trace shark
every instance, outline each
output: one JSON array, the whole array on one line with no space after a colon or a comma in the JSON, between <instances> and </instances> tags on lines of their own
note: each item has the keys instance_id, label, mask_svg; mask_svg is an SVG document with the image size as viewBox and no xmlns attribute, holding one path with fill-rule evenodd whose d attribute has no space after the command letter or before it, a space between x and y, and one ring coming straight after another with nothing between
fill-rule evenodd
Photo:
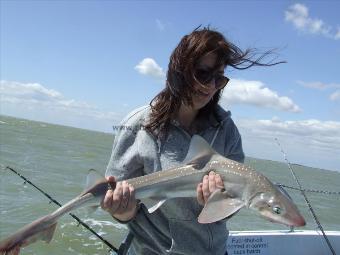
<instances>
[{"instance_id":1,"label":"shark","mask_svg":"<svg viewBox=\"0 0 340 255\"><path fill-rule=\"evenodd\" d=\"M269 221L293 227L301 227L307 223L290 197L277 186L261 173L246 165L229 159L218 153L200 135L194 135L191 139L186 157L180 166L125 180L134 187L136 199L146 207L149 213L153 213L168 200L183 197L197 197L196 188L206 174L213 171L221 176L224 184L224 188L218 188L210 195L197 219L198 223L205 224L216 222L230 217L236 214L240 209L245 208L252 210ZM81 207L90 207L99 206L108 189L114 189L116 183L109 182L95 170L90 170L87 178L85 191L55 211L32 222L0 242L0 254L19 254L21 248L37 241L42 240L48 243L52 240L59 218L68 213Z\"/></svg>"}]
</instances>

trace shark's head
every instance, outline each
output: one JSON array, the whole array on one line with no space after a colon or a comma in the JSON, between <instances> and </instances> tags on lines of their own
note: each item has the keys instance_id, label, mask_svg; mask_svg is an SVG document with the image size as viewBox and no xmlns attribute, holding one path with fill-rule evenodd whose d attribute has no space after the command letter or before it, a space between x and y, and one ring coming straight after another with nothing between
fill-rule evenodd
<instances>
[{"instance_id":1,"label":"shark's head","mask_svg":"<svg viewBox=\"0 0 340 255\"><path fill-rule=\"evenodd\" d=\"M249 208L250 208L256 211L262 216L270 221L279 223L290 226L304 226L306 223L303 217L300 213L297 208L289 197L283 192L279 189L275 189L275 191L258 193L250 200L249 204Z\"/></svg>"}]
</instances>

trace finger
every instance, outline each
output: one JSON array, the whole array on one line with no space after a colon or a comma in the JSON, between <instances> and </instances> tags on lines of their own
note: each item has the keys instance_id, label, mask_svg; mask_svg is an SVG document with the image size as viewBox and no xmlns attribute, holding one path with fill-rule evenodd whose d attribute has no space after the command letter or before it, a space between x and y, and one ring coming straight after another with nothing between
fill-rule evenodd
<instances>
[{"instance_id":1,"label":"finger","mask_svg":"<svg viewBox=\"0 0 340 255\"><path fill-rule=\"evenodd\" d=\"M127 207L129 202L130 195L129 186L127 182L125 181L123 181L122 186L122 195L121 208L122 210L126 210Z\"/></svg>"},{"instance_id":2,"label":"finger","mask_svg":"<svg viewBox=\"0 0 340 255\"><path fill-rule=\"evenodd\" d=\"M115 177L111 176L108 178L108 188L114 190L116 187L117 182L116 181Z\"/></svg>"},{"instance_id":3,"label":"finger","mask_svg":"<svg viewBox=\"0 0 340 255\"><path fill-rule=\"evenodd\" d=\"M20 246L18 246L15 248L15 252L14 255L19 255L20 253Z\"/></svg>"},{"instance_id":4,"label":"finger","mask_svg":"<svg viewBox=\"0 0 340 255\"><path fill-rule=\"evenodd\" d=\"M204 204L207 201L210 195L209 184L209 179L208 175L205 175L203 179L203 181L202 188L203 192Z\"/></svg>"},{"instance_id":5,"label":"finger","mask_svg":"<svg viewBox=\"0 0 340 255\"><path fill-rule=\"evenodd\" d=\"M203 185L203 183L199 183L197 186L196 193L197 191L197 200L200 205L204 205L204 200L202 187Z\"/></svg>"},{"instance_id":6,"label":"finger","mask_svg":"<svg viewBox=\"0 0 340 255\"><path fill-rule=\"evenodd\" d=\"M214 192L216 189L216 187L215 174L216 176L215 172L211 171L209 174L209 189L210 193Z\"/></svg>"},{"instance_id":7,"label":"finger","mask_svg":"<svg viewBox=\"0 0 340 255\"><path fill-rule=\"evenodd\" d=\"M108 190L105 195L102 201L101 202L101 207L105 210L106 210L112 207L112 198L113 194L112 190Z\"/></svg>"},{"instance_id":8,"label":"finger","mask_svg":"<svg viewBox=\"0 0 340 255\"><path fill-rule=\"evenodd\" d=\"M215 177L216 187L221 189L224 188L224 184L222 179L220 175L218 174L216 174Z\"/></svg>"},{"instance_id":9,"label":"finger","mask_svg":"<svg viewBox=\"0 0 340 255\"><path fill-rule=\"evenodd\" d=\"M4 254L13 255L18 255L20 252L20 248L21 247L17 246L16 247L9 251L4 253Z\"/></svg>"},{"instance_id":10,"label":"finger","mask_svg":"<svg viewBox=\"0 0 340 255\"><path fill-rule=\"evenodd\" d=\"M136 208L136 204L137 204L135 196L135 192L134 187L130 184L128 185L129 189L130 197L128 204L128 206L127 206L129 210L134 209Z\"/></svg>"},{"instance_id":11,"label":"finger","mask_svg":"<svg viewBox=\"0 0 340 255\"><path fill-rule=\"evenodd\" d=\"M122 182L118 182L116 188L113 192L113 196L112 207L115 207L117 211L118 210L119 210L121 205L123 194Z\"/></svg>"},{"instance_id":12,"label":"finger","mask_svg":"<svg viewBox=\"0 0 340 255\"><path fill-rule=\"evenodd\" d=\"M114 182L115 181L115 177L113 176L106 176L106 180L109 182Z\"/></svg>"}]
</instances>

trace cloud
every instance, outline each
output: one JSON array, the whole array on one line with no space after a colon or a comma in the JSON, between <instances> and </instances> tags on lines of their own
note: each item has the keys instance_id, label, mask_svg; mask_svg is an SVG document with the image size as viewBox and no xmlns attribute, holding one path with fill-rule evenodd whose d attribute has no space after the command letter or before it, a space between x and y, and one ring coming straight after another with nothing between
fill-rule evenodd
<instances>
[{"instance_id":1,"label":"cloud","mask_svg":"<svg viewBox=\"0 0 340 255\"><path fill-rule=\"evenodd\" d=\"M157 19L156 20L156 24L158 29L162 32L165 30L165 25L161 20Z\"/></svg>"},{"instance_id":2,"label":"cloud","mask_svg":"<svg viewBox=\"0 0 340 255\"><path fill-rule=\"evenodd\" d=\"M243 140L246 153L256 157L278 160L282 160L282 155L274 139L277 138L281 144L283 144L289 160L296 163L306 164L307 163L312 166L336 170L340 170L339 166L340 144L340 122L334 121L322 121L314 119L287 121L283 121L275 117L270 120L253 120L245 119L237 121Z\"/></svg>"},{"instance_id":3,"label":"cloud","mask_svg":"<svg viewBox=\"0 0 340 255\"><path fill-rule=\"evenodd\" d=\"M154 59L150 58L144 58L139 64L135 66L135 70L144 75L150 76L158 80L164 80L166 75L162 68L158 65Z\"/></svg>"},{"instance_id":4,"label":"cloud","mask_svg":"<svg viewBox=\"0 0 340 255\"><path fill-rule=\"evenodd\" d=\"M334 83L329 83L315 82L311 82L297 81L298 84L307 88L315 89L320 90L337 89L332 93L330 94L329 98L331 101L335 101L340 100L340 84Z\"/></svg>"},{"instance_id":5,"label":"cloud","mask_svg":"<svg viewBox=\"0 0 340 255\"><path fill-rule=\"evenodd\" d=\"M31 104L42 105L46 107L53 108L66 108L69 110L77 110L81 109L92 110L96 110L96 108L84 102L77 101L72 99L65 99L61 93L55 90L46 88L38 83L23 83L12 81L0 81L0 90L2 97L2 102L24 104Z\"/></svg>"},{"instance_id":6,"label":"cloud","mask_svg":"<svg viewBox=\"0 0 340 255\"><path fill-rule=\"evenodd\" d=\"M291 137L292 140L295 137L307 137L306 142L310 143L319 144L323 144L323 146L327 147L331 144L334 144L336 148L340 149L340 122L334 121L322 121L314 119L291 121L282 121L277 117L272 118L274 119L268 120L245 120L241 121L241 126L250 129L254 133L263 137L283 136L283 135Z\"/></svg>"},{"instance_id":7,"label":"cloud","mask_svg":"<svg viewBox=\"0 0 340 255\"><path fill-rule=\"evenodd\" d=\"M338 26L337 31L335 35L335 39L340 39L340 26L339 28Z\"/></svg>"},{"instance_id":8,"label":"cloud","mask_svg":"<svg viewBox=\"0 0 340 255\"><path fill-rule=\"evenodd\" d=\"M312 82L297 81L298 84L304 87L309 88L321 90L329 89L334 88L340 88L340 84L332 83L323 83L318 81Z\"/></svg>"},{"instance_id":9,"label":"cloud","mask_svg":"<svg viewBox=\"0 0 340 255\"><path fill-rule=\"evenodd\" d=\"M4 81L0 81L0 91L3 97L2 100L15 100L19 98L22 100L26 100L34 102L37 101L49 101L51 100L56 101L61 100L62 96L59 92L52 89L48 89L37 83L29 83L23 84L16 82Z\"/></svg>"},{"instance_id":10,"label":"cloud","mask_svg":"<svg viewBox=\"0 0 340 255\"><path fill-rule=\"evenodd\" d=\"M86 102L66 98L59 92L55 90L47 88L38 83L24 83L13 81L5 81L0 81L1 109L2 113L12 115L19 117L26 117L33 116L43 121L53 122L53 116L58 116L59 120L58 123L63 124L63 119L82 118L93 122L93 120L108 121L112 124L115 121L119 120L121 116L114 112L107 112L102 110L97 107ZM32 113L28 116L28 112ZM46 116L49 118L45 120Z\"/></svg>"},{"instance_id":11,"label":"cloud","mask_svg":"<svg viewBox=\"0 0 340 255\"><path fill-rule=\"evenodd\" d=\"M290 98L283 96L279 96L277 92L273 91L268 88L260 81L250 81L246 80L232 79L230 83L226 89L225 87L222 97L223 102L227 104L245 104L260 107L270 108L283 111L294 112L299 112L301 111L300 107L293 102Z\"/></svg>"},{"instance_id":12,"label":"cloud","mask_svg":"<svg viewBox=\"0 0 340 255\"><path fill-rule=\"evenodd\" d=\"M316 18L311 18L309 15L309 11L306 5L298 3L290 6L285 12L285 21L292 23L295 28L301 31L312 34L320 35L337 40L340 39L340 30L339 27L335 33L334 30L330 25L326 24L323 20Z\"/></svg>"},{"instance_id":13,"label":"cloud","mask_svg":"<svg viewBox=\"0 0 340 255\"><path fill-rule=\"evenodd\" d=\"M339 100L340 102L340 90L338 90L336 91L330 95L330 100L335 101Z\"/></svg>"}]
</instances>

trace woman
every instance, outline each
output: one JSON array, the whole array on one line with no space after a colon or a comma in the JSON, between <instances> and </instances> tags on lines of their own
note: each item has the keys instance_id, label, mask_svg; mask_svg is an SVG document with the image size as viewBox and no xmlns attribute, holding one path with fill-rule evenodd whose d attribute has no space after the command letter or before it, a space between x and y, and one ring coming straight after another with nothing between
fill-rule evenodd
<instances>
[{"instance_id":1,"label":"woman","mask_svg":"<svg viewBox=\"0 0 340 255\"><path fill-rule=\"evenodd\" d=\"M224 74L225 69L229 66L239 69L245 69L255 65L274 65L261 63L261 59L271 52L267 52L254 60L251 60L257 55L250 50L243 51L225 39L221 33L208 28L196 29L191 33L183 37L171 56L167 73L166 87L152 100L149 106L136 109L121 122L124 127L115 137L111 158L106 171L106 175L109 181L118 180L126 179L168 169L180 165L187 153L192 134L199 134L219 153L230 159L243 162L244 156L240 134L231 117L231 113L218 105L219 100L223 89L227 84L229 80ZM151 215L143 205L139 206L136 201L133 187L125 181L118 182L115 191L109 190L102 202L102 208L107 211L117 220L127 224L134 237L129 254L224 254L226 250L226 239L228 235L225 220L210 224L199 224L196 219L209 196L216 188L223 188L223 183L220 176L211 171L197 186L197 199L187 198L178 198L169 200Z\"/></svg>"}]
</instances>

